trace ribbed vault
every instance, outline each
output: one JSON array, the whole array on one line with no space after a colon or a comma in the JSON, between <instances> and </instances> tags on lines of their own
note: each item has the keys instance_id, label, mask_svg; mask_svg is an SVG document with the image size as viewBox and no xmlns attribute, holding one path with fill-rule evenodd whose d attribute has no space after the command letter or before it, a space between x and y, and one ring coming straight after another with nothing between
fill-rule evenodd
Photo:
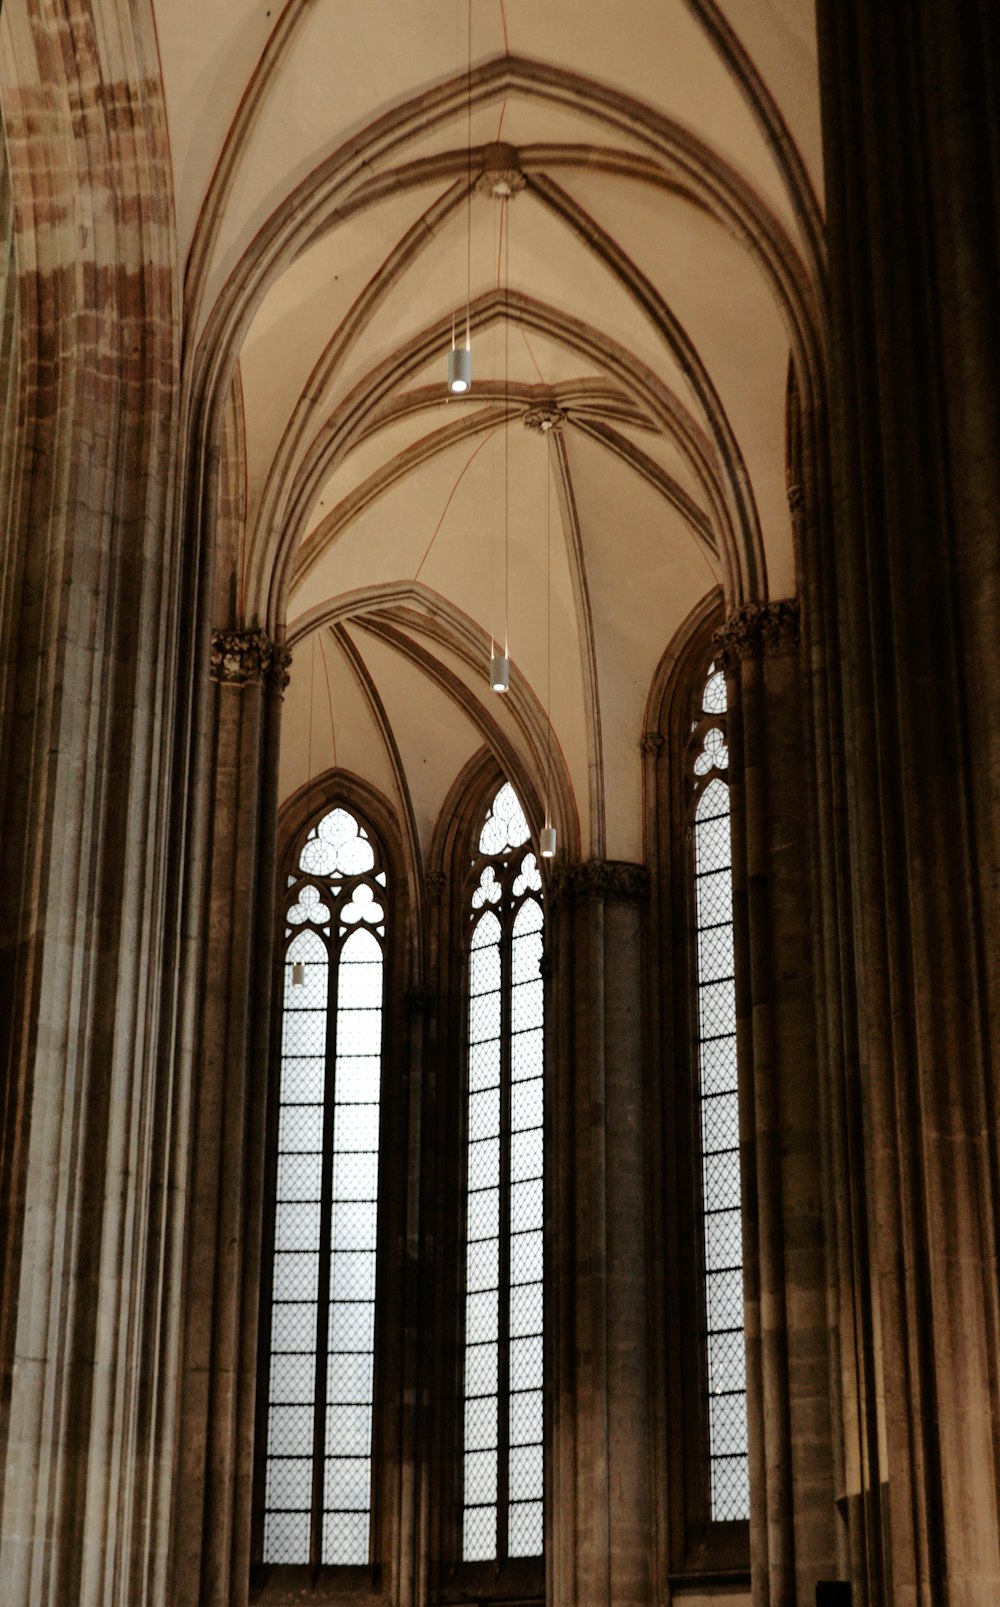
<instances>
[{"instance_id":1,"label":"ribbed vault","mask_svg":"<svg viewBox=\"0 0 1000 1607\"><path fill-rule=\"evenodd\" d=\"M158 8L178 179L179 232L189 248L185 281L190 520L217 551L240 624L256 619L295 648L283 733L282 796L334 763L369 777L395 799L417 863L454 779L484 743L537 809L549 784L566 847L574 853L640 857L640 740L649 683L676 629L717 586L731 606L795 591L795 556L785 493L785 401L790 367L801 395L816 400L822 368L817 288L822 272L817 133L811 8L789 6L782 34L738 25L712 0L615 7L446 2L344 8L293 0L266 22L239 0L212 8L199 91L183 41L187 2ZM467 308L476 376L468 398L447 396L443 369L454 326L464 333ZM485 675L491 643L507 640L514 667L510 696L491 695Z\"/></svg>"}]
</instances>

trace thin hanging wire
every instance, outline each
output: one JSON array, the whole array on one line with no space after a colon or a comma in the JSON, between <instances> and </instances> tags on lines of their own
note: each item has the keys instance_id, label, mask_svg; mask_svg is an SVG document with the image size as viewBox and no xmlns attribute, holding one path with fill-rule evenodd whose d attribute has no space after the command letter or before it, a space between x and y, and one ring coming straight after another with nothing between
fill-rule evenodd
<instances>
[{"instance_id":1,"label":"thin hanging wire","mask_svg":"<svg viewBox=\"0 0 1000 1607\"><path fill-rule=\"evenodd\" d=\"M505 215L503 221L505 225L503 239L504 263L504 414L505 418L504 485L505 498L504 521L504 609L503 614L504 636L504 654L509 657L509 440L510 436L509 419L509 257L510 221ZM502 207L506 215L506 200Z\"/></svg>"},{"instance_id":2,"label":"thin hanging wire","mask_svg":"<svg viewBox=\"0 0 1000 1607\"><path fill-rule=\"evenodd\" d=\"M453 305L452 316L451 346L454 351L456 344L456 307L458 291L458 245L457 228L452 233L452 262L451 285ZM455 38L454 43L456 79L460 71L461 51L460 26L461 8L461 0L456 0L455 17Z\"/></svg>"},{"instance_id":3,"label":"thin hanging wire","mask_svg":"<svg viewBox=\"0 0 1000 1607\"><path fill-rule=\"evenodd\" d=\"M492 475L491 488L491 588L490 597L491 659L496 653L496 600L498 593L497 575L498 561L497 556L498 534L497 499L497 461L499 450L498 431L494 436L491 458ZM502 205L493 207L493 249L490 265L491 279L493 261L497 263L497 287L499 288L500 270L498 244L498 218L502 213ZM492 354L491 377L494 384L498 373L497 354L497 323L495 317L492 322L491 337Z\"/></svg>"},{"instance_id":4,"label":"thin hanging wire","mask_svg":"<svg viewBox=\"0 0 1000 1607\"><path fill-rule=\"evenodd\" d=\"M311 811L313 795L313 727L315 688L315 666L317 634L314 630L311 640L308 724L307 755L307 801Z\"/></svg>"},{"instance_id":5,"label":"thin hanging wire","mask_svg":"<svg viewBox=\"0 0 1000 1607\"><path fill-rule=\"evenodd\" d=\"M500 525L498 513L497 484L498 473L497 460L500 449L499 435L502 430L505 454L508 435L506 381L503 412L493 452L491 585L491 658L495 652L497 641L505 639L506 631L497 627L503 625L503 620L499 618L502 589L499 582L500 554ZM501 198L493 208L494 229L493 258L496 264L496 291L499 296L503 282L503 255L506 236L506 198ZM492 352L492 374L494 381L499 377L498 352L498 320L494 317L491 330Z\"/></svg>"},{"instance_id":6,"label":"thin hanging wire","mask_svg":"<svg viewBox=\"0 0 1000 1607\"><path fill-rule=\"evenodd\" d=\"M551 430L545 435L546 453L545 469L546 475L546 677L547 751L548 769L545 800L545 825L551 825L551 808L553 777L553 720L551 694L551 624L552 602L551 577L551 522L550 509L552 464L551 459Z\"/></svg>"},{"instance_id":7,"label":"thin hanging wire","mask_svg":"<svg viewBox=\"0 0 1000 1607\"><path fill-rule=\"evenodd\" d=\"M466 313L466 348L471 350L471 266L472 170L472 0L468 0L467 17L467 42L468 46L467 63L467 290Z\"/></svg>"}]
</instances>

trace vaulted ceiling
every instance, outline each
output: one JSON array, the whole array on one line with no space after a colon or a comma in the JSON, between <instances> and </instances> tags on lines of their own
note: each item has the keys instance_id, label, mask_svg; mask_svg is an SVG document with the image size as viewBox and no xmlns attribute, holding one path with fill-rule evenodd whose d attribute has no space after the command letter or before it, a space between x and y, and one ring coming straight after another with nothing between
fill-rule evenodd
<instances>
[{"instance_id":1,"label":"vaulted ceiling","mask_svg":"<svg viewBox=\"0 0 1000 1607\"><path fill-rule=\"evenodd\" d=\"M187 265L185 321L191 436L220 444L219 497L239 579L231 613L288 635L294 657L282 731L281 798L335 763L368 779L393 800L418 863L456 776L485 742L533 805L543 791L551 714L554 805L566 848L573 854L642 857L640 738L655 668L683 622L718 587L730 605L796 590L786 483L785 421L789 374L807 390L819 368L820 154L812 7L807 0L418 0L294 0L268 8L255 0L158 0L156 9L174 165L179 246ZM468 304L475 378L468 397L449 397L444 380L453 327L463 342ZM511 693L491 693L486 674L492 641L509 642Z\"/></svg>"}]
</instances>

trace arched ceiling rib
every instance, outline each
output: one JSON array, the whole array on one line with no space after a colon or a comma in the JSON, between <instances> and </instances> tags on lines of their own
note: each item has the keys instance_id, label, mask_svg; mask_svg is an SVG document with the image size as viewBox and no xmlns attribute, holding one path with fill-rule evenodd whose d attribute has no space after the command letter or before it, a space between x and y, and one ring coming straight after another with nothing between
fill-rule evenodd
<instances>
[{"instance_id":1,"label":"arched ceiling rib","mask_svg":"<svg viewBox=\"0 0 1000 1607\"><path fill-rule=\"evenodd\" d=\"M243 612L297 642L284 729L283 795L331 760L307 751L316 688L304 689L318 632L326 697L355 769L394 798L416 868L453 779L484 741L539 808L549 742L558 756L560 824L577 852L637 858L642 852L638 753L650 677L673 634L720 582L730 603L794 589L794 554L784 490L784 404L790 362L804 396L821 397L819 150L812 13L808 0L776 0L746 16L731 0L624 0L610 8L589 0L476 0L471 74L465 73L464 0L289 0L283 8L220 0L196 23L192 0L156 0L185 249L192 517L211 537L226 405L227 485L244 475L243 527L235 530ZM447 398L442 373L454 319L464 321L467 262L475 379L468 399ZM485 686L490 637L503 632L501 591L508 592L513 693L499 700ZM479 193L480 172L505 161L520 167L524 187L505 203ZM558 424L547 446L523 422L541 408ZM233 374L242 388L244 438L234 443Z\"/></svg>"}]
</instances>

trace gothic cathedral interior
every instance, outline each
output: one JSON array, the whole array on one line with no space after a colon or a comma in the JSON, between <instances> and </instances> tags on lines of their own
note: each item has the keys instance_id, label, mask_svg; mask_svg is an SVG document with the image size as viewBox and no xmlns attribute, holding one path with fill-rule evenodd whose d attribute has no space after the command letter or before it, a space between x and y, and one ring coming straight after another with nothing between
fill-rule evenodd
<instances>
[{"instance_id":1,"label":"gothic cathedral interior","mask_svg":"<svg viewBox=\"0 0 1000 1607\"><path fill-rule=\"evenodd\" d=\"M0 881L0 1601L16 1607L997 1607L1000 1591L1000 697L1000 443L1000 8L986 0L7 0L0 10Z\"/></svg>"}]
</instances>

